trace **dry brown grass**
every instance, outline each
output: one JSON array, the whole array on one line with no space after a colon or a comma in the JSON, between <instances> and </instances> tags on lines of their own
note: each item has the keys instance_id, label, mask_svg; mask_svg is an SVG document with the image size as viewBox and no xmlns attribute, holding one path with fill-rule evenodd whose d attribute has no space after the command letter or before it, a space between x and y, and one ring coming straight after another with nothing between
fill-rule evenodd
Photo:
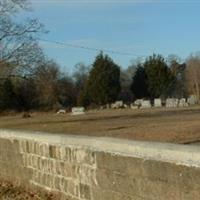
<instances>
[{"instance_id":1,"label":"dry brown grass","mask_svg":"<svg viewBox=\"0 0 200 200\"><path fill-rule=\"evenodd\" d=\"M55 199L53 195L54 194L50 194L42 192L37 192L37 193L32 191L28 191L19 186L16 186L8 182L0 182L0 200L51 200Z\"/></svg>"},{"instance_id":2,"label":"dry brown grass","mask_svg":"<svg viewBox=\"0 0 200 200\"><path fill-rule=\"evenodd\" d=\"M186 143L192 141L200 140L200 107L189 107L187 108L180 108L168 109L164 108L156 109L130 110L132 109L116 110L88 111L86 115L78 116L72 116L69 114L61 115L57 115L53 113L33 113L31 118L25 118L23 119L21 114L13 116L4 116L0 117L0 128L33 130L57 133L61 133L78 135L99 136L115 137L128 139L141 140L148 140L179 143Z\"/></svg>"}]
</instances>

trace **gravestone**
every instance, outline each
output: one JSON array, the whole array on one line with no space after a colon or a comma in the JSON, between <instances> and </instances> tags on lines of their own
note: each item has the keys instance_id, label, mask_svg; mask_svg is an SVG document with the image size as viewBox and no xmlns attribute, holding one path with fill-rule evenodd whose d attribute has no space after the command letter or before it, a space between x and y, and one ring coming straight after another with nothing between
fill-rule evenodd
<instances>
[{"instance_id":1,"label":"gravestone","mask_svg":"<svg viewBox=\"0 0 200 200\"><path fill-rule=\"evenodd\" d=\"M156 98L155 100L154 98L154 107L162 107L162 102L160 98Z\"/></svg>"},{"instance_id":2,"label":"gravestone","mask_svg":"<svg viewBox=\"0 0 200 200\"><path fill-rule=\"evenodd\" d=\"M61 109L57 111L57 114L65 114L66 112L66 110L62 109Z\"/></svg>"},{"instance_id":3,"label":"gravestone","mask_svg":"<svg viewBox=\"0 0 200 200\"><path fill-rule=\"evenodd\" d=\"M83 107L73 107L72 110L72 115L80 115L85 114L85 108Z\"/></svg>"},{"instance_id":4,"label":"gravestone","mask_svg":"<svg viewBox=\"0 0 200 200\"><path fill-rule=\"evenodd\" d=\"M133 103L130 105L131 110L132 109L139 109L139 106Z\"/></svg>"},{"instance_id":5,"label":"gravestone","mask_svg":"<svg viewBox=\"0 0 200 200\"><path fill-rule=\"evenodd\" d=\"M123 108L128 108L129 106L130 105L124 104L123 103Z\"/></svg>"},{"instance_id":6,"label":"gravestone","mask_svg":"<svg viewBox=\"0 0 200 200\"><path fill-rule=\"evenodd\" d=\"M151 108L151 104L150 100L143 100L141 103L141 108Z\"/></svg>"},{"instance_id":7,"label":"gravestone","mask_svg":"<svg viewBox=\"0 0 200 200\"><path fill-rule=\"evenodd\" d=\"M177 107L178 107L179 100L175 98L167 98L166 101L166 107L170 108Z\"/></svg>"},{"instance_id":8,"label":"gravestone","mask_svg":"<svg viewBox=\"0 0 200 200\"><path fill-rule=\"evenodd\" d=\"M185 98L181 98L179 101L179 107L184 107L188 106L188 103L187 103Z\"/></svg>"},{"instance_id":9,"label":"gravestone","mask_svg":"<svg viewBox=\"0 0 200 200\"><path fill-rule=\"evenodd\" d=\"M141 106L142 104L143 99L136 99L138 100L134 101L134 105Z\"/></svg>"},{"instance_id":10,"label":"gravestone","mask_svg":"<svg viewBox=\"0 0 200 200\"><path fill-rule=\"evenodd\" d=\"M116 109L123 108L124 107L123 102L124 101L116 101L115 103L111 104L111 108Z\"/></svg>"},{"instance_id":11,"label":"gravestone","mask_svg":"<svg viewBox=\"0 0 200 200\"><path fill-rule=\"evenodd\" d=\"M198 103L198 98L194 95L190 95L188 99L187 98L187 103L190 105L194 105Z\"/></svg>"}]
</instances>

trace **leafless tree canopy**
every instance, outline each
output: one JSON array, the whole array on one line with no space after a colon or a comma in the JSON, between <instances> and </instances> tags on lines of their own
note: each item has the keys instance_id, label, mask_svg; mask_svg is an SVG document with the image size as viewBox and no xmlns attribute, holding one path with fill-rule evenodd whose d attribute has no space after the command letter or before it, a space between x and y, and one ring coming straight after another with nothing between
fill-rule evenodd
<instances>
[{"instance_id":1,"label":"leafless tree canopy","mask_svg":"<svg viewBox=\"0 0 200 200\"><path fill-rule=\"evenodd\" d=\"M40 95L38 100L40 105L44 105L49 104L49 106L52 106L56 104L57 102L57 89L58 91L57 84L57 80L59 79L60 73L58 65L55 62L51 61L46 61L48 62L41 64L43 65L38 66L34 73L35 77L34 77L36 84L36 88L38 92Z\"/></svg>"},{"instance_id":2,"label":"leafless tree canopy","mask_svg":"<svg viewBox=\"0 0 200 200\"><path fill-rule=\"evenodd\" d=\"M187 61L187 68L186 73L187 83L187 87L189 94L197 95L196 96L199 100L200 98L200 55L192 55Z\"/></svg>"},{"instance_id":3,"label":"leafless tree canopy","mask_svg":"<svg viewBox=\"0 0 200 200\"><path fill-rule=\"evenodd\" d=\"M0 3L0 15L8 15L12 14L11 15L17 12L22 9L28 9L28 6L29 4L27 0L1 0Z\"/></svg>"},{"instance_id":4,"label":"leafless tree canopy","mask_svg":"<svg viewBox=\"0 0 200 200\"><path fill-rule=\"evenodd\" d=\"M13 19L13 15L15 18L18 12L22 9L28 9L28 0L0 0L0 17L1 15L0 22L0 56L1 64L6 62L11 63L13 68L21 71L25 69L26 70L33 66L35 63L39 62L42 58L42 52L37 43L36 36L43 31L43 25L39 23L37 19L31 19L27 20L23 23L18 23Z\"/></svg>"}]
</instances>

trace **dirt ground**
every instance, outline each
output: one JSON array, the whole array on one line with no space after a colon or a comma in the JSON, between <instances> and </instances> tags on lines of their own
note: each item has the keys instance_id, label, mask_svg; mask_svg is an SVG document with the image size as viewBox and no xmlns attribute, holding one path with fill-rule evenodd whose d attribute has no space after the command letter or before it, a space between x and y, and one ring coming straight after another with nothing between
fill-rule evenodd
<instances>
[{"instance_id":1,"label":"dirt ground","mask_svg":"<svg viewBox=\"0 0 200 200\"><path fill-rule=\"evenodd\" d=\"M114 110L88 111L85 115L77 116L72 116L69 112L69 114L41 113L31 113L32 118L23 119L21 113L13 116L0 116L0 128L32 130L43 131L55 133L60 133L78 135L99 136L114 137L128 139L138 140L157 141L179 143L188 143L200 140L200 107L198 107L176 108L171 109L167 108L158 108L135 110L128 109L118 110Z\"/></svg>"},{"instance_id":2,"label":"dirt ground","mask_svg":"<svg viewBox=\"0 0 200 200\"><path fill-rule=\"evenodd\" d=\"M51 200L55 199L53 195L51 194L37 193L29 191L25 191L23 188L16 186L13 185L13 184L5 182L0 182L0 200Z\"/></svg>"}]
</instances>

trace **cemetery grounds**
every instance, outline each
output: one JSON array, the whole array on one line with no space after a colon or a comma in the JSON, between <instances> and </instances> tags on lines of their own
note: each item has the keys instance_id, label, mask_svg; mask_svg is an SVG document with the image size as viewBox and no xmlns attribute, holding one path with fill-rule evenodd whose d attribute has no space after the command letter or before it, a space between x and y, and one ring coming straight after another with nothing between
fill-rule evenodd
<instances>
[{"instance_id":1,"label":"cemetery grounds","mask_svg":"<svg viewBox=\"0 0 200 200\"><path fill-rule=\"evenodd\" d=\"M39 131L76 135L81 135L105 137L110 137L127 139L153 141L179 143L189 143L198 142L200 139L200 106L193 106L195 107L173 108L156 108L140 109L134 110L129 108L125 109L116 109L92 110L85 113L87 114L76 116L72 116L71 113L64 114L48 113L39 113L37 112L31 113L31 118L22 118L22 113L4 116L0 116L0 128L23 130Z\"/></svg>"}]
</instances>

